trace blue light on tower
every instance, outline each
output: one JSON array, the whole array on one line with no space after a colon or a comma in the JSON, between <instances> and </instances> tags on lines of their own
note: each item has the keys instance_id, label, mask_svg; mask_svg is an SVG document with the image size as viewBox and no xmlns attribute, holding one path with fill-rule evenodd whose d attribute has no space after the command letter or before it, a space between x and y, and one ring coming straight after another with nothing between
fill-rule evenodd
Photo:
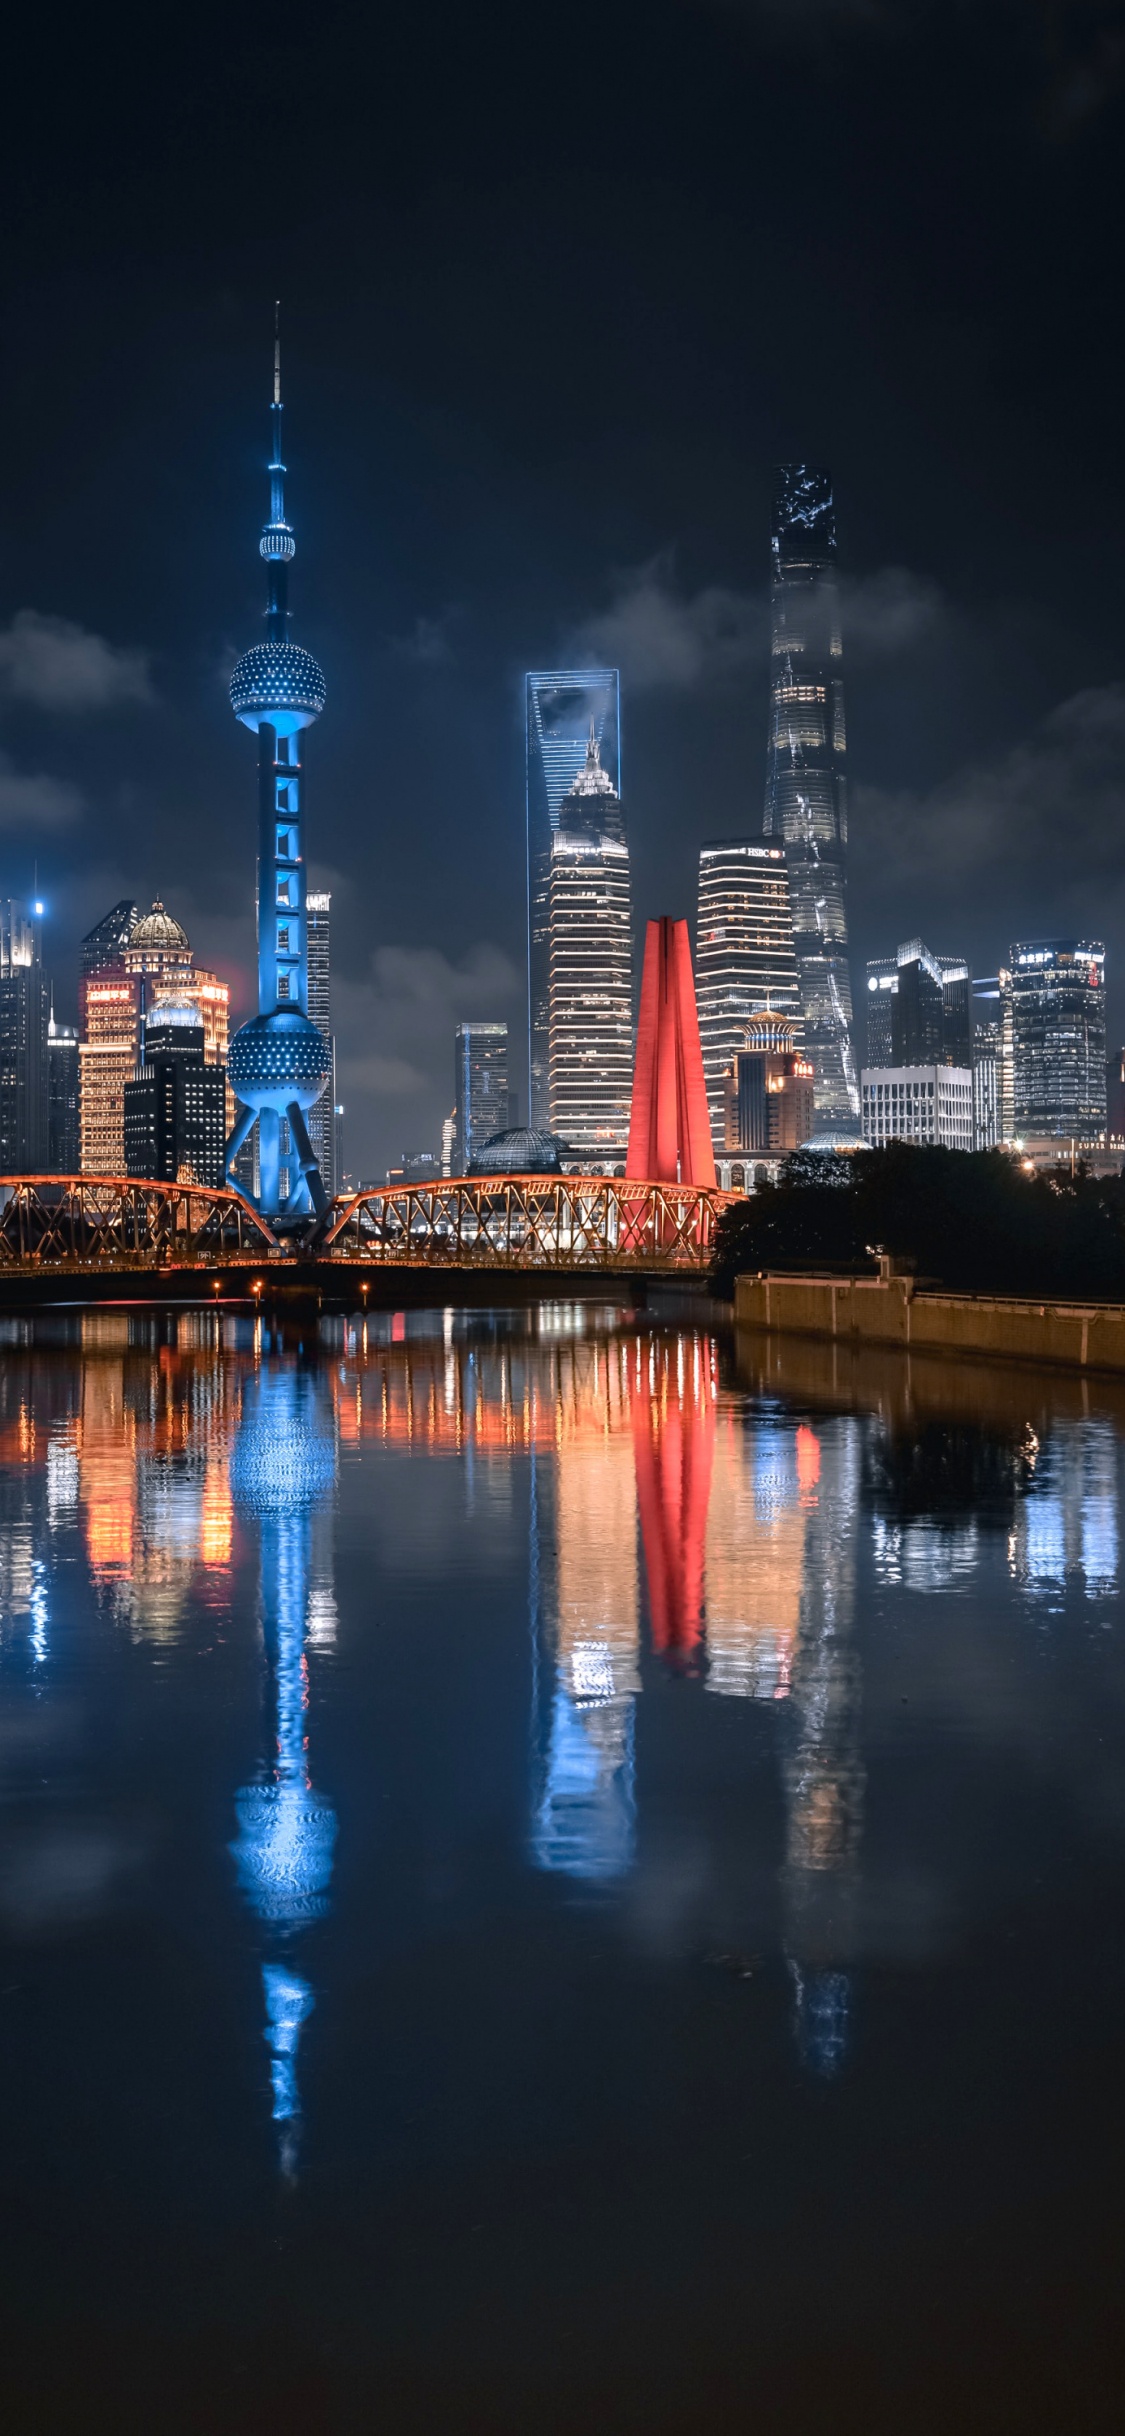
<instances>
[{"instance_id":1,"label":"blue light on tower","mask_svg":"<svg viewBox=\"0 0 1125 2436\"><path fill-rule=\"evenodd\" d=\"M267 640L249 649L236 664L230 684L231 706L240 722L257 733L259 754L258 953L259 1012L232 1037L228 1060L228 1077L242 1108L227 1145L226 1168L231 1180L234 1162L257 1117L259 1132L259 1207L267 1219L289 1221L324 1212L328 1201L304 1118L330 1079L323 1036L308 1018L303 769L296 738L322 713L326 697L324 677L313 656L288 640L287 570L297 547L284 511L279 342L275 334L270 513L258 546L268 571Z\"/></svg>"}]
</instances>

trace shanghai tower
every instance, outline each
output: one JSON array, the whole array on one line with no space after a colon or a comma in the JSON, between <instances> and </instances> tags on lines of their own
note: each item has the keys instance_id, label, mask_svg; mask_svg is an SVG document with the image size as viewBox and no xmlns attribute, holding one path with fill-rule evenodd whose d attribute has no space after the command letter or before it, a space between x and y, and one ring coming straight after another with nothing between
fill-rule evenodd
<instances>
[{"instance_id":1,"label":"shanghai tower","mask_svg":"<svg viewBox=\"0 0 1125 2436\"><path fill-rule=\"evenodd\" d=\"M806 1050L814 1066L816 1116L821 1127L857 1131L859 1097L851 1032L852 1010L847 941L845 728L832 478L824 468L792 463L777 469L772 525L771 700L765 831L783 841L787 861Z\"/></svg>"}]
</instances>

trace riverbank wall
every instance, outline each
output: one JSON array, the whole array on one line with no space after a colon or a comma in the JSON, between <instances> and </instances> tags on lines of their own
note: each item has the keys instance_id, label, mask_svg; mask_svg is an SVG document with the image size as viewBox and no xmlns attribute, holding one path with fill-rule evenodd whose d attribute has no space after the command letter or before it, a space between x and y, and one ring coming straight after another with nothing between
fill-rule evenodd
<instances>
[{"instance_id":1,"label":"riverbank wall","mask_svg":"<svg viewBox=\"0 0 1125 2436\"><path fill-rule=\"evenodd\" d=\"M735 1322L748 1329L860 1346L895 1347L953 1358L1012 1359L1061 1368L1125 1374L1125 1305L958 1295L919 1288L911 1277L860 1278L762 1273L740 1277L735 1284Z\"/></svg>"}]
</instances>

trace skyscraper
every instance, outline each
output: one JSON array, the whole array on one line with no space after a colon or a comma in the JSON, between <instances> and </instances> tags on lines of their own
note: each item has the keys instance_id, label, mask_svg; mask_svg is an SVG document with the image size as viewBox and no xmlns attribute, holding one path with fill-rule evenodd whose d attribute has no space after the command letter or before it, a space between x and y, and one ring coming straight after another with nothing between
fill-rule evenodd
<instances>
[{"instance_id":1,"label":"skyscraper","mask_svg":"<svg viewBox=\"0 0 1125 2436\"><path fill-rule=\"evenodd\" d=\"M455 1062L456 1172L466 1173L472 1158L490 1136L506 1129L508 1109L508 1025L504 1022L471 1021L457 1025L455 1037Z\"/></svg>"},{"instance_id":2,"label":"skyscraper","mask_svg":"<svg viewBox=\"0 0 1125 2436\"><path fill-rule=\"evenodd\" d=\"M143 1049L146 1027L166 1002L194 1008L202 1028L205 1064L226 1070L230 988L215 973L196 967L187 931L157 897L148 912L125 928L125 913L137 910L125 899L83 941L83 977L80 983L80 1151L82 1172L125 1175L125 1085L133 1079Z\"/></svg>"},{"instance_id":3,"label":"skyscraper","mask_svg":"<svg viewBox=\"0 0 1125 2436\"><path fill-rule=\"evenodd\" d=\"M308 1015L323 1037L330 1062L330 1077L319 1099L307 1113L308 1130L329 1200L337 1193L335 1040L332 1029L330 947L331 892L319 891L306 894L308 974Z\"/></svg>"},{"instance_id":4,"label":"skyscraper","mask_svg":"<svg viewBox=\"0 0 1125 2436\"><path fill-rule=\"evenodd\" d=\"M124 1171L129 1176L216 1186L223 1182L223 1149L226 1136L225 1075L217 1065L205 1061L204 1027L194 1006L162 1003L150 1012L146 1022L141 1063L124 1087L123 1133L125 1154Z\"/></svg>"},{"instance_id":5,"label":"skyscraper","mask_svg":"<svg viewBox=\"0 0 1125 2436\"><path fill-rule=\"evenodd\" d=\"M75 1175L80 1169L79 1078L79 1035L75 1027L57 1022L52 1009L48 1023L47 1050L48 1089L48 1143L47 1170L53 1174Z\"/></svg>"},{"instance_id":6,"label":"skyscraper","mask_svg":"<svg viewBox=\"0 0 1125 2436\"><path fill-rule=\"evenodd\" d=\"M783 845L759 839L739 838L705 844L700 850L696 942L696 988L702 1053L715 1152L724 1149L724 1086L735 1056L745 1044L746 1025L756 1013L777 1013L790 1023L795 1049L802 1048L803 1030L787 865Z\"/></svg>"},{"instance_id":7,"label":"skyscraper","mask_svg":"<svg viewBox=\"0 0 1125 2436\"><path fill-rule=\"evenodd\" d=\"M122 899L85 936L81 945L81 976L90 979L108 969L116 969L121 966L126 948L138 918L137 904L132 900Z\"/></svg>"},{"instance_id":8,"label":"skyscraper","mask_svg":"<svg viewBox=\"0 0 1125 2436\"><path fill-rule=\"evenodd\" d=\"M601 759L592 719L584 763L559 807L559 825L551 839L548 911L549 945L549 1109L551 1130L564 1141L575 1163L597 1173L623 1167L627 1143L633 1060L631 907L629 860L621 802Z\"/></svg>"},{"instance_id":9,"label":"skyscraper","mask_svg":"<svg viewBox=\"0 0 1125 2436\"><path fill-rule=\"evenodd\" d=\"M324 675L311 655L288 640L288 568L297 546L284 509L280 348L275 334L269 515L258 546L268 574L267 639L244 653L231 677L230 696L235 717L258 738L258 1015L242 1026L230 1044L228 1073L242 1110L227 1143L226 1172L232 1174L238 1153L258 1120L258 1205L270 1220L285 1222L327 1209L327 1195L305 1121L330 1079L326 1042L308 1014L307 918L305 900L304 773L296 739L320 715L325 703Z\"/></svg>"},{"instance_id":10,"label":"skyscraper","mask_svg":"<svg viewBox=\"0 0 1125 2436\"><path fill-rule=\"evenodd\" d=\"M804 1020L804 1048L814 1067L819 1122L854 1130L860 1107L851 1029L852 1008L847 946L845 734L841 639L836 576L836 539L831 477L824 468L788 464L778 469L773 516L771 707L765 815L765 833L784 842L789 874L795 945Z\"/></svg>"},{"instance_id":11,"label":"skyscraper","mask_svg":"<svg viewBox=\"0 0 1125 2436\"><path fill-rule=\"evenodd\" d=\"M48 1082L47 1049L49 1002L42 962L40 917L42 909L19 900L0 899L0 1174L38 1174L46 1169L48 1154Z\"/></svg>"},{"instance_id":12,"label":"skyscraper","mask_svg":"<svg viewBox=\"0 0 1125 2436\"><path fill-rule=\"evenodd\" d=\"M550 849L563 802L585 764L591 721L603 766L620 798L619 679L616 670L535 671L526 676L526 851L527 861L529 1124L534 1128L546 1128L550 1123L549 1032L550 949L549 944Z\"/></svg>"},{"instance_id":13,"label":"skyscraper","mask_svg":"<svg viewBox=\"0 0 1125 2436\"><path fill-rule=\"evenodd\" d=\"M778 1156L798 1148L815 1130L814 1085L811 1064L797 1052L792 1025L778 1017L764 1014L751 1019L744 1036L744 1045L736 1051L724 1087L725 1111L723 1150Z\"/></svg>"},{"instance_id":14,"label":"skyscraper","mask_svg":"<svg viewBox=\"0 0 1125 2436\"><path fill-rule=\"evenodd\" d=\"M1101 940L1068 940L1014 942L1010 955L1014 1053L1014 1120L1016 1138L1058 1138L1090 1143L1102 1138L1106 1129L1106 1068L1105 953Z\"/></svg>"}]
</instances>

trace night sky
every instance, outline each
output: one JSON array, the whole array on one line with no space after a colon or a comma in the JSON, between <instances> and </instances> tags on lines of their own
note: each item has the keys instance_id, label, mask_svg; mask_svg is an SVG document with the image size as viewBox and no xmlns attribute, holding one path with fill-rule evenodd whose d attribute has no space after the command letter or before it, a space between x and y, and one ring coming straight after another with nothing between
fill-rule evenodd
<instances>
[{"instance_id":1,"label":"night sky","mask_svg":"<svg viewBox=\"0 0 1125 2436\"><path fill-rule=\"evenodd\" d=\"M334 968L347 1167L371 1178L404 1149L433 1145L452 1093L452 1025L463 1014L524 1021L522 671L593 653L622 667L624 784L638 915L692 913L699 841L760 826L765 766L765 610L772 465L804 455L834 468L845 598L854 967L912 933L993 973L1013 936L1079 931L1107 940L1113 1035L1125 1026L1125 455L1122 373L1125 6L1034 0L601 0L594 6L293 10L21 12L8 28L2 213L4 478L0 495L0 893L28 893L36 859L59 1014L75 1015L78 938L119 895L162 896L251 1012L255 751L225 698L232 658L260 634L273 297L282 296L289 512L298 536L291 633L323 662L330 699L307 755L312 879L333 888Z\"/></svg>"}]
</instances>

